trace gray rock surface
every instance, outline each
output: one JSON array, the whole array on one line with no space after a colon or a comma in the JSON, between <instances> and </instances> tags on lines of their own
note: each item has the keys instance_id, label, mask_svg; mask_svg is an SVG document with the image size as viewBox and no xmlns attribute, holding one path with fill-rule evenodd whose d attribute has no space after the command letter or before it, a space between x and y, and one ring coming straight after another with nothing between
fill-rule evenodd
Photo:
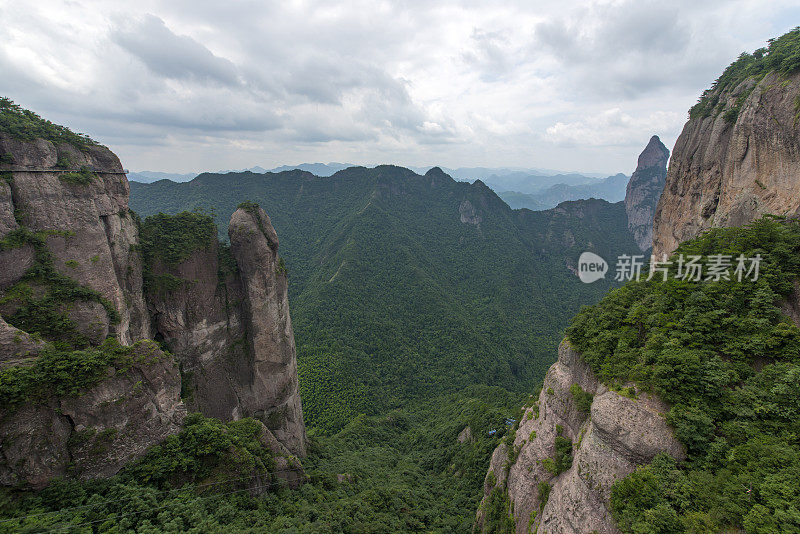
<instances>
[{"instance_id":1,"label":"gray rock surface","mask_svg":"<svg viewBox=\"0 0 800 534\"><path fill-rule=\"evenodd\" d=\"M95 290L114 304L121 317L120 323L111 326L113 334L124 344L149 337L149 320L141 289L141 268L139 255L131 253L132 246L137 243L138 235L135 223L128 210L129 187L118 158L105 147L91 147L84 153L67 144L56 146L48 141L23 142L0 133L0 153L11 153L16 165L5 167L14 169L11 184L12 214L15 209L22 224L33 232L50 232L47 244L57 270L82 285ZM88 184L73 184L59 178L65 173L53 167L62 155L68 157L75 167L91 166L98 176ZM7 197L0 189L0 231L9 225L3 214L7 211Z\"/></svg>"},{"instance_id":2,"label":"gray rock surface","mask_svg":"<svg viewBox=\"0 0 800 534\"><path fill-rule=\"evenodd\" d=\"M627 185L625 200L625 205L629 230L640 249L646 252L652 245L653 221L657 204L664 187L669 156L669 151L660 140L658 136L654 135L638 159L638 164Z\"/></svg>"},{"instance_id":3,"label":"gray rock surface","mask_svg":"<svg viewBox=\"0 0 800 534\"><path fill-rule=\"evenodd\" d=\"M170 350L179 359L185 382L184 397L189 409L223 420L234 420L243 417L238 396L239 384L249 381L249 360L244 325L241 319L240 304L242 297L237 277L230 277L222 283L218 280L217 236L213 236L206 248L194 251L186 260L173 268L158 262L151 267L154 275L171 275L183 280L181 286L171 291L151 292L146 296L153 319L155 335L166 342Z\"/></svg>"},{"instance_id":4,"label":"gray rock surface","mask_svg":"<svg viewBox=\"0 0 800 534\"><path fill-rule=\"evenodd\" d=\"M14 217L14 208L11 187L9 183L0 176L0 240L9 232L18 228L18 225Z\"/></svg>"},{"instance_id":5,"label":"gray rock surface","mask_svg":"<svg viewBox=\"0 0 800 534\"><path fill-rule=\"evenodd\" d=\"M509 465L508 445L503 443L494 451L484 487L485 496L477 515L477 526L483 525L484 507L491 491L496 485L506 491L511 503L517 534L525 534L538 528L539 533L617 533L609 508L611 487L615 481L629 474L638 466L648 462L659 452L666 452L679 459L685 457L684 450L663 418L668 409L658 398L643 394L634 399L624 397L600 384L592 372L565 340L559 348L559 359L548 371L538 401L526 408L513 442L515 460ZM555 440L559 434L573 442L573 460L571 468L555 476L541 460L553 457ZM576 408L570 388L575 384L594 395L590 413L583 413ZM539 502L539 483L547 483L551 488L547 502Z\"/></svg>"},{"instance_id":6,"label":"gray rock surface","mask_svg":"<svg viewBox=\"0 0 800 534\"><path fill-rule=\"evenodd\" d=\"M749 79L730 91L723 91L719 97L729 111L740 96L746 96L734 124L727 121L724 112L703 118L689 119L675 145L666 180L666 185L658 205L654 225L654 252L659 254L672 252L679 243L713 227L742 225L764 214L796 215L800 206L800 138L797 126L796 96L800 90L800 72L787 76L772 73L767 75L753 88L754 80Z\"/></svg>"},{"instance_id":7,"label":"gray rock surface","mask_svg":"<svg viewBox=\"0 0 800 534\"><path fill-rule=\"evenodd\" d=\"M35 258L35 251L31 245L25 243L25 245L0 251L0 265L4 266L0 272L0 289L4 289L12 285L21 279L24 274L33 266Z\"/></svg>"},{"instance_id":8,"label":"gray rock surface","mask_svg":"<svg viewBox=\"0 0 800 534\"><path fill-rule=\"evenodd\" d=\"M152 342L142 342L135 346L131 368L125 373L116 373L109 367L108 377L77 396L50 399L44 402L27 403L17 410L0 409L0 485L26 484L36 488L44 486L53 478L63 476L69 472L83 479L111 476L120 470L123 465L142 456L148 449L179 430L187 409L179 399L181 383L177 365Z\"/></svg>"},{"instance_id":9,"label":"gray rock surface","mask_svg":"<svg viewBox=\"0 0 800 534\"><path fill-rule=\"evenodd\" d=\"M44 342L35 340L26 333L6 323L0 315L0 369L10 366L29 362L45 346Z\"/></svg>"},{"instance_id":10,"label":"gray rock surface","mask_svg":"<svg viewBox=\"0 0 800 534\"><path fill-rule=\"evenodd\" d=\"M229 227L231 250L238 265L243 294L243 317L247 325L247 339L253 357L252 380L240 396L243 414L261 419L282 443L295 454L305 456L306 440L301 401L298 388L296 351L288 301L288 280L278 256L278 238L268 216L261 208L251 211L239 208L232 216Z\"/></svg>"},{"instance_id":11,"label":"gray rock surface","mask_svg":"<svg viewBox=\"0 0 800 534\"><path fill-rule=\"evenodd\" d=\"M232 254L238 266L238 272L218 279L218 246L215 235L205 247L196 250L177 266L169 267L158 261L152 268L154 275L170 275L185 281L176 289L147 296L154 321L156 335L162 337L181 363L188 391L184 392L189 408L226 421L251 416L262 421L278 440L292 455L305 456L306 437L298 388L296 353L288 303L287 278L281 269L277 252L278 238L266 213L259 208L253 212L240 209L233 214L229 228Z\"/></svg>"}]
</instances>

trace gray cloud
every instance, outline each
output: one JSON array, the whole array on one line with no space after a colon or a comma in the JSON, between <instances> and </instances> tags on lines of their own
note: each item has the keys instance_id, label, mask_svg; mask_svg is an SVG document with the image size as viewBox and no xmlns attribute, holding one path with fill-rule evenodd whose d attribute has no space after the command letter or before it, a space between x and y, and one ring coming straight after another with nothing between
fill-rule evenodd
<instances>
[{"instance_id":1,"label":"gray cloud","mask_svg":"<svg viewBox=\"0 0 800 534\"><path fill-rule=\"evenodd\" d=\"M549 20L536 25L532 46L535 54L544 50L553 55L562 65L571 67L569 75L565 77L566 84L583 89L582 94L593 93L606 97L611 96L629 98L674 87L696 87L723 57L729 57L724 39L712 46L695 38L698 23L708 22L685 8L681 10L678 3L665 4L652 0L632 0L627 2L594 6L589 9L577 10L569 16Z\"/></svg>"},{"instance_id":2,"label":"gray cloud","mask_svg":"<svg viewBox=\"0 0 800 534\"><path fill-rule=\"evenodd\" d=\"M169 78L182 79L188 78L203 81L212 81L231 86L240 85L236 67L231 61L214 55L210 50L189 36L177 35L166 26L163 20L148 13L139 21L128 21L124 24L114 27L110 33L111 40L139 59L156 74Z\"/></svg>"},{"instance_id":3,"label":"gray cloud","mask_svg":"<svg viewBox=\"0 0 800 534\"><path fill-rule=\"evenodd\" d=\"M140 5L120 0L98 0L90 5L78 0L41 0L32 6L21 0L6 0L0 4L0 92L50 118L97 137L117 150L128 168L173 171L270 166L302 160L413 164L531 166L613 172L629 169L649 135L657 133L668 143L677 136L689 106L733 58L794 26L792 0L728 0L655 2L651 0L545 0L536 3L514 0L491 6L475 0L431 2L412 0L378 4L354 0L335 4L319 0L301 3L248 0L232 3L148 0Z\"/></svg>"}]
</instances>

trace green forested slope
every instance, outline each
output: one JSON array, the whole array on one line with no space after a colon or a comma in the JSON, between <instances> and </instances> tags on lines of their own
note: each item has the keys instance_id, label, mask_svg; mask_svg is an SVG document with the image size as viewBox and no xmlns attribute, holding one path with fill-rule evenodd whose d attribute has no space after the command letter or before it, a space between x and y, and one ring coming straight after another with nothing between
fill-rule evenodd
<instances>
[{"instance_id":1,"label":"green forested slope","mask_svg":"<svg viewBox=\"0 0 800 534\"><path fill-rule=\"evenodd\" d=\"M274 463L257 438L258 424L248 419L225 424L193 414L183 430L111 479L85 482L58 480L41 492L20 492L0 487L0 533L41 532L155 533L180 532L203 534L237 532L268 533L377 533L416 532L469 533L482 492L482 484L488 459L506 430L505 419L512 416L523 399L500 388L474 386L453 394L416 401L406 407L380 416L358 416L333 436L311 436L310 456L302 461L311 481L296 490L287 489L276 476ZM460 441L456 437L469 425L473 438ZM255 486L268 492L254 498L246 488Z\"/></svg>"},{"instance_id":2,"label":"green forested slope","mask_svg":"<svg viewBox=\"0 0 800 534\"><path fill-rule=\"evenodd\" d=\"M594 302L611 286L607 281L585 286L569 271L585 248L609 257L636 249L627 232L624 207L597 200L572 202L546 212L513 211L485 185L456 182L436 168L421 176L400 167L382 166L374 169L351 168L324 179L303 172L204 174L187 183L131 184L131 207L144 217L159 212L175 213L200 207L215 213L222 233L233 209L244 200L257 202L268 212L280 238L280 249L289 270L291 307L297 345L304 410L310 425L337 428L359 413L378 414L418 395L430 396L480 382L520 391L532 387L554 359L555 347L568 320L582 304Z\"/></svg>"},{"instance_id":3,"label":"green forested slope","mask_svg":"<svg viewBox=\"0 0 800 534\"><path fill-rule=\"evenodd\" d=\"M665 455L614 485L611 504L618 526L626 533L723 532L744 530L749 533L800 532L800 338L800 329L780 310L798 309L800 301L795 285L800 277L800 222L762 219L745 228L715 229L678 247L675 254L708 256L714 254L763 258L757 280L688 281L676 280L630 283L612 292L597 305L582 310L568 330L569 339L600 378L613 387L632 380L638 389L654 391L672 406L666 418L688 450L688 461L679 464Z\"/></svg>"}]
</instances>

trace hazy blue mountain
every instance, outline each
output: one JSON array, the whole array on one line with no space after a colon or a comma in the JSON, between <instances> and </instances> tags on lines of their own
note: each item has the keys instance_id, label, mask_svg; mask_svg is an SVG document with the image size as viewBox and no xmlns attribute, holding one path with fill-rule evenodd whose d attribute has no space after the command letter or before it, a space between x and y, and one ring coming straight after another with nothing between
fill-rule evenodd
<instances>
[{"instance_id":1,"label":"hazy blue mountain","mask_svg":"<svg viewBox=\"0 0 800 534\"><path fill-rule=\"evenodd\" d=\"M152 183L163 179L170 180L174 182L186 182L196 177L198 173L188 173L184 174L174 173L168 173L156 171L140 171L136 172L128 172L128 180L143 183Z\"/></svg>"},{"instance_id":2,"label":"hazy blue mountain","mask_svg":"<svg viewBox=\"0 0 800 534\"><path fill-rule=\"evenodd\" d=\"M514 209L526 208L533 210L539 210L550 209L565 201L595 198L603 199L613 203L624 200L629 177L620 173L595 183L587 183L575 185L570 185L566 183L558 183L536 193L525 193L518 191L504 191L498 192L499 196Z\"/></svg>"},{"instance_id":3,"label":"hazy blue mountain","mask_svg":"<svg viewBox=\"0 0 800 534\"><path fill-rule=\"evenodd\" d=\"M309 172L317 176L323 177L327 177L332 175L339 171L356 165L348 163L331 162L326 164L322 163L304 163L293 166L285 165L270 169L270 172L278 172L294 170L301 170ZM266 172L265 169L260 170L252 169L247 169L253 172Z\"/></svg>"}]
</instances>

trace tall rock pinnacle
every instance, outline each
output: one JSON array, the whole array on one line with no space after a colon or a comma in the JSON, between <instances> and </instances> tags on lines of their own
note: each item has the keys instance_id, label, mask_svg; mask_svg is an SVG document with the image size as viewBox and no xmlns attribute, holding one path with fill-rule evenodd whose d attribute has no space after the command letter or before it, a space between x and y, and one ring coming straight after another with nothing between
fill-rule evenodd
<instances>
[{"instance_id":1,"label":"tall rock pinnacle","mask_svg":"<svg viewBox=\"0 0 800 534\"><path fill-rule=\"evenodd\" d=\"M629 182L626 190L625 205L628 221L628 227L637 244L643 252L652 247L653 221L657 204L664 187L670 152L660 140L658 136L654 135L638 159L638 165Z\"/></svg>"}]
</instances>

